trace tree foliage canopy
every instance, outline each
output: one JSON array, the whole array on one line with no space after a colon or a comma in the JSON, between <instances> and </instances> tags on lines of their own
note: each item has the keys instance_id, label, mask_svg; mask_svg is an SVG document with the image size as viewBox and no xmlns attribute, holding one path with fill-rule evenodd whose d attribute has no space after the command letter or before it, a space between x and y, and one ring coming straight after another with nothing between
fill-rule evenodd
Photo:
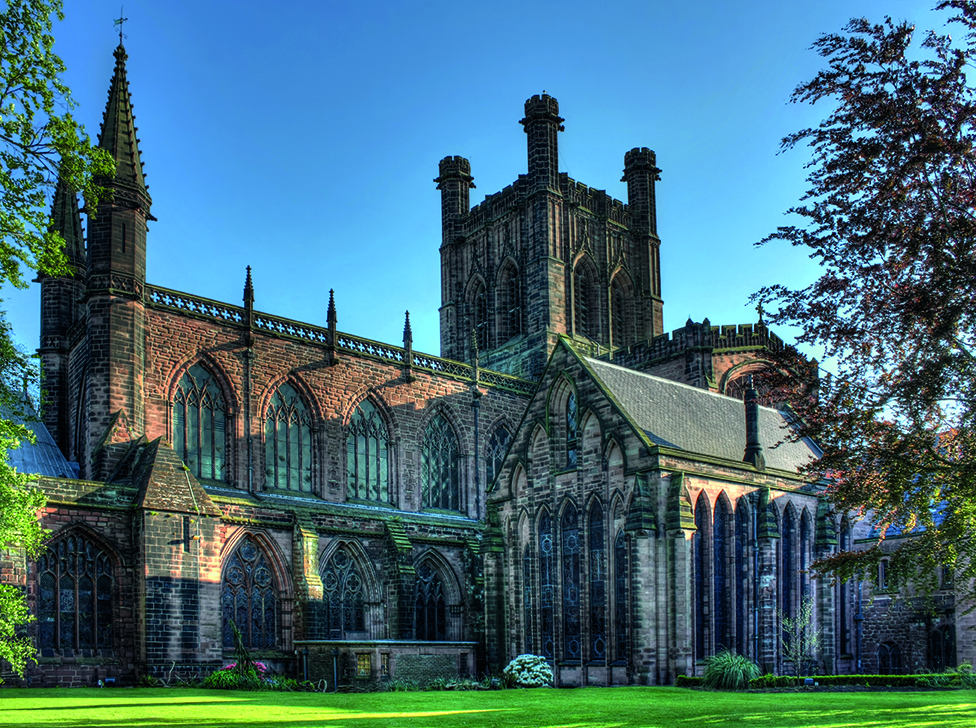
<instances>
[{"instance_id":1,"label":"tree foliage canopy","mask_svg":"<svg viewBox=\"0 0 976 728\"><path fill-rule=\"evenodd\" d=\"M802 331L797 342L824 349L826 374L795 386L790 399L802 423L802 434L813 438L825 452L809 470L827 481L837 509L870 515L883 537L915 532L896 553L891 565L895 575L927 575L931 586L944 563L976 576L976 462L974 408L976 401L976 128L972 74L976 73L976 2L955 0L939 4L937 11L950 11L949 27L962 29L961 38L929 31L916 44L916 28L907 22L851 20L841 33L822 35L813 46L828 66L793 92L793 102L825 105L829 112L819 126L795 132L783 140L784 150L806 145L812 150L807 193L790 213L801 218L801 224L782 227L759 244L780 241L807 248L823 269L819 280L801 289L773 284L755 295L762 304L775 306L770 322L796 324ZM844 578L852 576L880 557L879 548L862 555L840 555L824 564Z\"/></svg>"},{"instance_id":2,"label":"tree foliage canopy","mask_svg":"<svg viewBox=\"0 0 976 728\"><path fill-rule=\"evenodd\" d=\"M101 192L93 180L98 176L114 176L114 162L106 151L93 147L83 128L73 119L71 94L61 77L66 66L53 51L53 18L62 19L62 0L9 0L0 11L0 282L26 288L25 269L49 275L69 275L63 252L64 241L59 232L51 229L50 209L55 187L59 182L75 193L81 192L93 208ZM38 554L43 536L36 514L44 502L43 494L29 486L29 478L14 471L7 462L6 452L31 436L27 428L7 418L21 415L23 380L34 373L29 358L14 346L9 328L0 312L0 519L0 549L22 548L30 557ZM29 617L21 590L13 585L0 585L0 656L21 672L34 651L20 627Z\"/></svg>"}]
</instances>

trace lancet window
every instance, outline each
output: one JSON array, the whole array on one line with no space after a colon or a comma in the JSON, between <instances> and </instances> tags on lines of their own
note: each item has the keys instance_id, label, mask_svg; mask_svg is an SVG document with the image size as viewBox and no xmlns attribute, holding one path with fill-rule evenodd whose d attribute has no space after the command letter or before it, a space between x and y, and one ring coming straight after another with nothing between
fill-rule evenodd
<instances>
[{"instance_id":1,"label":"lancet window","mask_svg":"<svg viewBox=\"0 0 976 728\"><path fill-rule=\"evenodd\" d=\"M614 278L611 285L612 341L612 347L618 348L628 345L632 337L629 334L630 325L628 313L628 296L625 286L620 283L619 276Z\"/></svg>"},{"instance_id":2,"label":"lancet window","mask_svg":"<svg viewBox=\"0 0 976 728\"><path fill-rule=\"evenodd\" d=\"M698 500L695 509L695 520L696 530L693 537L693 548L695 588L695 659L702 659L708 655L706 638L707 600L706 590L708 583L706 576L707 562L705 536L708 532L706 508L704 493Z\"/></svg>"},{"instance_id":3,"label":"lancet window","mask_svg":"<svg viewBox=\"0 0 976 728\"><path fill-rule=\"evenodd\" d=\"M443 585L439 574L428 562L424 562L417 570L415 608L415 636L416 640L435 641L443 641L447 639L447 608Z\"/></svg>"},{"instance_id":4,"label":"lancet window","mask_svg":"<svg viewBox=\"0 0 976 728\"><path fill-rule=\"evenodd\" d=\"M200 364L195 364L179 379L173 405L173 439L174 449L193 474L200 479L222 481L226 479L225 467L227 439L227 421L226 406L221 390L212 374Z\"/></svg>"},{"instance_id":5,"label":"lancet window","mask_svg":"<svg viewBox=\"0 0 976 728\"><path fill-rule=\"evenodd\" d=\"M60 540L39 558L37 566L39 594L38 611L38 646L69 655L78 650L88 652L113 650L113 606L114 578L112 564L108 555L81 534L73 534Z\"/></svg>"},{"instance_id":6,"label":"lancet window","mask_svg":"<svg viewBox=\"0 0 976 728\"><path fill-rule=\"evenodd\" d=\"M422 455L422 499L424 508L430 508L458 511L461 507L461 499L459 451L458 442L450 425L442 415L436 415L428 424L425 431Z\"/></svg>"},{"instance_id":7,"label":"lancet window","mask_svg":"<svg viewBox=\"0 0 976 728\"><path fill-rule=\"evenodd\" d=\"M390 501L390 473L391 469L390 442L387 427L376 406L368 400L364 400L357 408L350 419L346 441L347 481L347 494L348 498L385 502Z\"/></svg>"},{"instance_id":8,"label":"lancet window","mask_svg":"<svg viewBox=\"0 0 976 728\"><path fill-rule=\"evenodd\" d=\"M532 654L533 641L532 636L533 629L532 570L531 551L529 545L525 545L523 552L522 564L523 570L523 578L522 582L523 594L523 620L524 654Z\"/></svg>"},{"instance_id":9,"label":"lancet window","mask_svg":"<svg viewBox=\"0 0 976 728\"><path fill-rule=\"evenodd\" d=\"M366 630L365 617L366 589L364 580L360 569L352 555L345 548L341 548L332 555L322 573L326 639L346 639L351 637L350 633L358 632L362 633Z\"/></svg>"},{"instance_id":10,"label":"lancet window","mask_svg":"<svg viewBox=\"0 0 976 728\"><path fill-rule=\"evenodd\" d=\"M277 646L278 634L279 597L269 563L263 551L251 537L245 537L224 565L221 587L222 628L224 648L235 647L232 620L240 632L245 646L251 649L269 649Z\"/></svg>"},{"instance_id":11,"label":"lancet window","mask_svg":"<svg viewBox=\"0 0 976 728\"><path fill-rule=\"evenodd\" d=\"M539 531L540 611L540 631L542 655L551 661L555 656L555 616L554 612L555 582L553 571L554 551L551 516L546 510L540 518Z\"/></svg>"},{"instance_id":12,"label":"lancet window","mask_svg":"<svg viewBox=\"0 0 976 728\"><path fill-rule=\"evenodd\" d=\"M266 485L270 487L309 492L311 488L311 416L297 391L289 384L285 383L278 387L271 399L267 412L265 426L265 463Z\"/></svg>"},{"instance_id":13,"label":"lancet window","mask_svg":"<svg viewBox=\"0 0 976 728\"><path fill-rule=\"evenodd\" d=\"M629 654L629 628L628 571L627 542L623 531L619 531L614 543L614 624L616 640L615 658L617 662L625 662Z\"/></svg>"},{"instance_id":14,"label":"lancet window","mask_svg":"<svg viewBox=\"0 0 976 728\"><path fill-rule=\"evenodd\" d=\"M579 416L577 398L575 392L570 391L567 399L565 420L566 430L566 439L567 467L576 469L578 462Z\"/></svg>"},{"instance_id":15,"label":"lancet window","mask_svg":"<svg viewBox=\"0 0 976 728\"><path fill-rule=\"evenodd\" d=\"M522 300L520 278L517 270L509 269L506 276L503 289L505 297L505 332L508 340L522 334Z\"/></svg>"},{"instance_id":16,"label":"lancet window","mask_svg":"<svg viewBox=\"0 0 976 728\"><path fill-rule=\"evenodd\" d=\"M594 503L590 510L589 519L589 577L590 585L589 604L590 660L604 662L607 655L606 616L606 570L603 510L599 503Z\"/></svg>"},{"instance_id":17,"label":"lancet window","mask_svg":"<svg viewBox=\"0 0 976 728\"><path fill-rule=\"evenodd\" d=\"M499 471L511 440L511 436L508 430L503 426L499 426L494 431L488 441L485 451L485 486L490 487L494 481L495 477Z\"/></svg>"},{"instance_id":18,"label":"lancet window","mask_svg":"<svg viewBox=\"0 0 976 728\"><path fill-rule=\"evenodd\" d=\"M571 660L581 659L580 589L580 538L577 509L570 504L564 511L561 520L561 527L563 614L563 636L564 658Z\"/></svg>"},{"instance_id":19,"label":"lancet window","mask_svg":"<svg viewBox=\"0 0 976 728\"><path fill-rule=\"evenodd\" d=\"M474 320L474 327L478 350L482 352L487 351L489 347L489 326L488 303L487 293L483 284L479 283L476 289L473 300Z\"/></svg>"},{"instance_id":20,"label":"lancet window","mask_svg":"<svg viewBox=\"0 0 976 728\"><path fill-rule=\"evenodd\" d=\"M729 525L728 510L724 501L720 500L716 506L713 518L712 536L714 637L716 650L729 649L731 645L727 604L728 594L728 529Z\"/></svg>"},{"instance_id":21,"label":"lancet window","mask_svg":"<svg viewBox=\"0 0 976 728\"><path fill-rule=\"evenodd\" d=\"M736 651L741 655L746 655L748 647L747 638L747 595L749 587L747 552L748 534L748 514L741 500L734 514L735 586L735 611Z\"/></svg>"},{"instance_id":22,"label":"lancet window","mask_svg":"<svg viewBox=\"0 0 976 728\"><path fill-rule=\"evenodd\" d=\"M782 533L781 608L783 616L792 618L796 615L795 601L796 591L795 587L796 569L796 531L795 518L792 510L788 508L784 514Z\"/></svg>"}]
</instances>

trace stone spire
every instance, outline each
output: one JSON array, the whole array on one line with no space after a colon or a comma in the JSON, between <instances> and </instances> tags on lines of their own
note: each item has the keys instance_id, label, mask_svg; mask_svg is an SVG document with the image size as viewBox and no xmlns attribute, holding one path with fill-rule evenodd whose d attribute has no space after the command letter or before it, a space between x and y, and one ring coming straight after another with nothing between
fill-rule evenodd
<instances>
[{"instance_id":1,"label":"stone spire","mask_svg":"<svg viewBox=\"0 0 976 728\"><path fill-rule=\"evenodd\" d=\"M98 146L108 151L116 161L117 168L115 178L105 184L138 204L147 215L151 202L147 187L136 134L138 130L134 125L135 118L127 79L125 62L128 56L121 42L114 52L116 62L99 138Z\"/></svg>"},{"instance_id":2,"label":"stone spire","mask_svg":"<svg viewBox=\"0 0 976 728\"><path fill-rule=\"evenodd\" d=\"M77 195L70 190L65 182L59 180L57 184L52 209L52 221L51 230L60 233L65 242L64 252L69 264L77 271L84 271L87 263L81 217Z\"/></svg>"}]
</instances>

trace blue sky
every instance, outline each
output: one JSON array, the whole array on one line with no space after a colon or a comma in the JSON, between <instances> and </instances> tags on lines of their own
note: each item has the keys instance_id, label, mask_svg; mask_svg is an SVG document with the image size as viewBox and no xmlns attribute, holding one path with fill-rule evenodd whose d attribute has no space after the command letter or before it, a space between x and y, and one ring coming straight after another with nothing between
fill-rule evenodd
<instances>
[{"instance_id":1,"label":"blue sky","mask_svg":"<svg viewBox=\"0 0 976 728\"><path fill-rule=\"evenodd\" d=\"M785 222L784 211L803 195L806 151L777 154L783 135L816 123L822 110L787 103L791 90L823 66L809 47L819 34L838 30L851 17L911 19L924 29L940 25L931 0L858 0L699 2L405 2L169 2L127 0L124 10L129 79L155 218L148 235L148 282L231 303L241 303L245 266L252 265L257 310L324 326L329 288L335 288L340 331L395 344L401 341L404 311L410 309L416 350L438 354L440 200L434 183L439 159L450 154L469 158L475 180L472 205L514 181L526 168L525 136L519 123L525 99L544 90L558 99L566 130L560 137L560 169L579 181L626 201L621 178L624 152L639 145L653 148L663 173L656 190L666 330L679 328L688 317L724 325L756 320L747 297L765 284L803 285L818 272L803 252L779 244L756 250L754 243ZM56 49L67 64L78 119L97 137L113 67L119 5L101 0L66 0L66 19L55 27ZM39 295L36 284L29 291L4 290L4 304L17 337L29 351L37 348Z\"/></svg>"}]
</instances>

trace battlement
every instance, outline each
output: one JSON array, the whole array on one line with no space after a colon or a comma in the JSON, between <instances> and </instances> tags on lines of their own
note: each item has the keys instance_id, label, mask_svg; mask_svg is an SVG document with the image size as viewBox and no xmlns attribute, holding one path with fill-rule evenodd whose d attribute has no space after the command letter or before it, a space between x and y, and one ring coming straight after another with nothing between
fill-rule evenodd
<instances>
[{"instance_id":1,"label":"battlement","mask_svg":"<svg viewBox=\"0 0 976 728\"><path fill-rule=\"evenodd\" d=\"M587 210L598 216L604 217L627 228L629 221L627 204L610 196L605 190L590 187L573 179L563 172L560 176L560 186L565 201L571 204Z\"/></svg>"},{"instance_id":2,"label":"battlement","mask_svg":"<svg viewBox=\"0 0 976 728\"><path fill-rule=\"evenodd\" d=\"M538 95L537 94L526 100L524 108L525 110L525 118L521 122L526 128L531 121L539 120L550 121L560 124L565 120L558 116L559 108L558 101L553 97L547 94Z\"/></svg>"},{"instance_id":3,"label":"battlement","mask_svg":"<svg viewBox=\"0 0 976 728\"><path fill-rule=\"evenodd\" d=\"M770 331L763 323L713 326L706 318L701 324L689 320L684 327L673 331L613 352L612 359L614 364L631 368L640 369L681 356L690 351L709 350L713 355L734 350L757 349L766 349L779 352L784 346L782 339ZM599 357L610 361L610 354Z\"/></svg>"}]
</instances>

